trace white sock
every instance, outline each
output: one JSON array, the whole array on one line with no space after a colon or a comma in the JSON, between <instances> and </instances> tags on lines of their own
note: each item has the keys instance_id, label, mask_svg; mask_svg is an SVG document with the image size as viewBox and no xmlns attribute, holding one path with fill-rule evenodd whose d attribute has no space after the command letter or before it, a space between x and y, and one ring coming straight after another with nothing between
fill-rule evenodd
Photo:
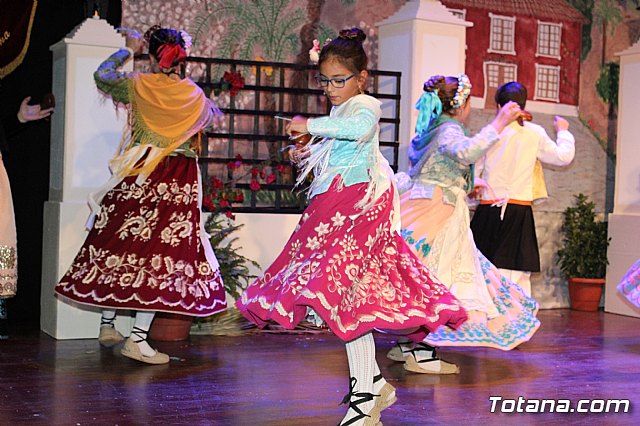
<instances>
[{"instance_id":1,"label":"white sock","mask_svg":"<svg viewBox=\"0 0 640 426\"><path fill-rule=\"evenodd\" d=\"M348 358L350 373L350 387L353 383L353 393L368 393L373 394L373 379L377 364L375 360L375 344L372 333L370 332L365 335L357 339L346 343L346 349ZM374 407L374 399L370 401L364 402L357 405L359 410L366 414ZM359 414L350 407L342 421L341 424L359 415ZM359 421L351 424L357 426L364 424L365 417ZM351 401L361 398L352 396Z\"/></svg>"},{"instance_id":2,"label":"white sock","mask_svg":"<svg viewBox=\"0 0 640 426\"><path fill-rule=\"evenodd\" d=\"M134 326L130 337L138 346L141 352L144 356L151 357L155 355L156 351L147 343L147 334L156 312L137 311L136 314Z\"/></svg>"},{"instance_id":3,"label":"white sock","mask_svg":"<svg viewBox=\"0 0 640 426\"><path fill-rule=\"evenodd\" d=\"M373 391L374 395L378 395L380 395L380 391L387 383L386 379L381 375L379 367L376 361L374 367L374 376ZM384 400L392 400L395 396L395 391L392 391ZM378 378L377 381L374 379ZM379 398L378 396L374 398Z\"/></svg>"},{"instance_id":4,"label":"white sock","mask_svg":"<svg viewBox=\"0 0 640 426\"><path fill-rule=\"evenodd\" d=\"M406 337L400 337L397 342L399 346L403 356L405 356L405 357L410 354L409 351L410 351L414 348L416 344L410 339Z\"/></svg>"},{"instance_id":5,"label":"white sock","mask_svg":"<svg viewBox=\"0 0 640 426\"><path fill-rule=\"evenodd\" d=\"M115 320L116 315L116 311L115 310L111 310L104 309L102 312L100 327L108 327L115 328L114 322Z\"/></svg>"},{"instance_id":6,"label":"white sock","mask_svg":"<svg viewBox=\"0 0 640 426\"><path fill-rule=\"evenodd\" d=\"M422 360L435 358L435 350L436 348L429 345L425 343L419 343L414 346L413 350L413 354L414 354L417 361L421 361Z\"/></svg>"},{"instance_id":7,"label":"white sock","mask_svg":"<svg viewBox=\"0 0 640 426\"><path fill-rule=\"evenodd\" d=\"M444 365L455 365L446 362L438 358L436 352L436 348L425 343L421 342L421 343L416 344L412 352L417 362L425 360L432 360L428 362L424 362L420 363L420 367L425 370L436 372L440 372Z\"/></svg>"},{"instance_id":8,"label":"white sock","mask_svg":"<svg viewBox=\"0 0 640 426\"><path fill-rule=\"evenodd\" d=\"M379 381L374 381L373 386L373 393L377 395L378 395L381 388L386 384L386 380L382 376L380 373L380 370L376 360L374 363L374 379L379 376L381 378L377 380Z\"/></svg>"}]
</instances>

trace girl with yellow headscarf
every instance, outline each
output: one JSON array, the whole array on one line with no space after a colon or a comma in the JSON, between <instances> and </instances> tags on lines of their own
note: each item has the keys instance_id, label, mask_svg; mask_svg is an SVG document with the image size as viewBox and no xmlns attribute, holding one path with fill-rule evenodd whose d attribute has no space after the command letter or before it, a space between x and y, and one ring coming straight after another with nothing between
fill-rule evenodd
<instances>
[{"instance_id":1,"label":"girl with yellow headscarf","mask_svg":"<svg viewBox=\"0 0 640 426\"><path fill-rule=\"evenodd\" d=\"M90 204L96 219L90 221L92 229L70 268L55 288L58 294L74 301L103 308L99 341L105 346L112 346L125 338L114 328L115 309L137 310L133 331L121 351L124 356L151 364L169 363L169 356L152 349L146 341L148 331L156 311L198 316L211 315L226 308L225 294L218 263L200 221L202 194L197 159L199 135L210 123L218 110L193 81L178 77L177 68L187 58L185 38L179 31L154 27L146 33L153 73L124 73L118 70L142 45L142 38L135 32L127 32L127 49L121 49L102 63L94 75L98 89L111 97L115 103L124 105L128 112L128 124L119 151L110 164L113 177L102 189L91 196Z\"/></svg>"}]
</instances>

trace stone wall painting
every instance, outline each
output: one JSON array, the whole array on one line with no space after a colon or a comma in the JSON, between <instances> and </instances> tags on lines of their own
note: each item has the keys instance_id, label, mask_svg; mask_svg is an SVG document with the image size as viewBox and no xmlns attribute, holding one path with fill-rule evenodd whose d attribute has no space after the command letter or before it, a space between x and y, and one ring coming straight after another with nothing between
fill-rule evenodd
<instances>
[{"instance_id":1,"label":"stone wall painting","mask_svg":"<svg viewBox=\"0 0 640 426\"><path fill-rule=\"evenodd\" d=\"M308 53L314 39L334 38L341 28L358 26L366 32L368 38L364 45L375 68L377 56L377 34L376 23L393 15L407 0L312 0L305 1L275 0L123 0L123 26L130 27L141 31L155 24L186 29L194 38L194 47L192 54L196 56L244 59L261 59L269 61L308 63Z\"/></svg>"},{"instance_id":2,"label":"stone wall painting","mask_svg":"<svg viewBox=\"0 0 640 426\"><path fill-rule=\"evenodd\" d=\"M614 96L610 96L611 92L617 92L617 82L616 65L620 62L615 53L625 50L640 38L640 2L635 0L567 0L583 14L588 21L583 28L580 77L580 99L579 104L580 118L594 133L611 156L615 155L615 146L617 109Z\"/></svg>"}]
</instances>

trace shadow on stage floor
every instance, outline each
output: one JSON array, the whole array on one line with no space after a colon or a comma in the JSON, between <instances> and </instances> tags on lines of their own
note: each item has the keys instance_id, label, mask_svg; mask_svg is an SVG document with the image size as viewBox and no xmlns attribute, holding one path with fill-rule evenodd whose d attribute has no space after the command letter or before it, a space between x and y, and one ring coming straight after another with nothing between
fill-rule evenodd
<instances>
[{"instance_id":1,"label":"shadow on stage floor","mask_svg":"<svg viewBox=\"0 0 640 426\"><path fill-rule=\"evenodd\" d=\"M344 345L332 334L308 335L256 334L239 337L191 336L190 341L174 343L160 342L156 346L172 356L171 364L163 366L149 366L121 357L118 348L102 349L96 339L57 341L43 334L14 330L8 341L0 341L0 424L111 425L336 425L347 408L338 405L348 386L348 371ZM422 375L406 372L400 364L386 359L385 355L394 343L390 335L376 334L377 356L382 372L397 389L398 402L382 414L384 425L480 424L585 424L612 425L639 424L640 411L634 411L640 389L640 319L602 313L587 313L564 310L545 310L538 314L543 325L531 341L510 352L479 348L441 348L439 356L460 366L461 374L448 376ZM615 413L611 403L608 413L577 413L578 400L588 400L580 407L606 411L606 399L630 399L629 413ZM523 411L535 409L535 399L569 400L568 404L547 402L544 413L517 412L519 404ZM568 413L548 413L554 403L556 409L575 409ZM500 409L515 412L499 414Z\"/></svg>"}]
</instances>

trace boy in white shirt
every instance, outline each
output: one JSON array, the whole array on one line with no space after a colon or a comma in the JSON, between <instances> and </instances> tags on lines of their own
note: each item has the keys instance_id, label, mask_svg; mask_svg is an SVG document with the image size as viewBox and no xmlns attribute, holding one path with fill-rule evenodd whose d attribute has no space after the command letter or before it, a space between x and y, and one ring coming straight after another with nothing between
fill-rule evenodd
<instances>
[{"instance_id":1,"label":"boy in white shirt","mask_svg":"<svg viewBox=\"0 0 640 426\"><path fill-rule=\"evenodd\" d=\"M550 139L546 132L541 126L528 122L513 122L501 132L500 139L476 165L476 174L486 182L486 187L481 189L480 203L471 222L471 227L477 247L492 263L498 267L503 275L519 285L527 295L531 295L530 273L540 271L540 262L533 214L531 205L534 198L534 169L537 161L558 166L569 165L573 159L575 152L575 141L573 135L568 131L569 123L557 115L553 123L558 137L556 142ZM524 110L527 98L527 89L519 82L509 82L498 88L495 97L498 108L510 101L515 101Z\"/></svg>"}]
</instances>

